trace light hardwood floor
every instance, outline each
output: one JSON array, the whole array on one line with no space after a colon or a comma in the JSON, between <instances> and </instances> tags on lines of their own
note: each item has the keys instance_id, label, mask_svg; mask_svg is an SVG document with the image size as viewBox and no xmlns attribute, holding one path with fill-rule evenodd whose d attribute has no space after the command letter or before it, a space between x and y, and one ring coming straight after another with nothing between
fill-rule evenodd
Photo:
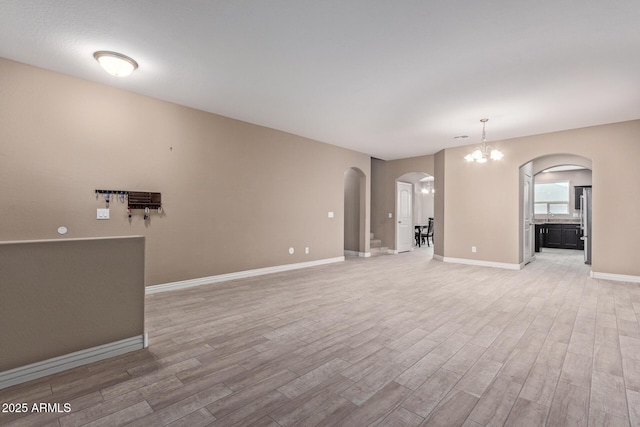
<instances>
[{"instance_id":1,"label":"light hardwood floor","mask_svg":"<svg viewBox=\"0 0 640 427\"><path fill-rule=\"evenodd\" d=\"M0 391L0 402L70 402L72 410L69 414L33 414L22 418L0 413L0 424L20 426L99 426L122 425L145 426L307 426L334 425L427 426L538 425L561 426L640 425L640 285L590 279L580 251L545 251L521 272L431 261L428 248L400 255L348 260L342 263L148 296L146 300L147 329L150 339L149 348Z\"/></svg>"}]
</instances>

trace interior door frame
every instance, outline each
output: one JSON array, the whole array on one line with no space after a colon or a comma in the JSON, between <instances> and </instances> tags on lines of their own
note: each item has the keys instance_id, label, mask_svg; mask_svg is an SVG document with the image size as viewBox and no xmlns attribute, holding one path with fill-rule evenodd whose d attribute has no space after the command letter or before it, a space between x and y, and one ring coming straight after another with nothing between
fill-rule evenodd
<instances>
[{"instance_id":1,"label":"interior door frame","mask_svg":"<svg viewBox=\"0 0 640 427\"><path fill-rule=\"evenodd\" d=\"M534 177L525 171L523 178L523 221L522 225L523 235L523 262L525 265L531 262L535 259L535 235L534 231L535 227L533 219L534 217L533 211L534 207ZM527 189L527 183L528 185L528 192Z\"/></svg>"},{"instance_id":2,"label":"interior door frame","mask_svg":"<svg viewBox=\"0 0 640 427\"><path fill-rule=\"evenodd\" d=\"M396 201L395 205L396 213L395 212L396 249L397 253L410 251L413 250L412 240L411 236L413 235L412 231L413 227L413 184L401 181L396 181ZM401 233L400 231L402 223L399 215L400 211L399 207L400 201L401 186L408 186L409 200L409 205L408 209L409 215L409 229L411 235L409 239L409 246L405 251L405 248L400 248Z\"/></svg>"},{"instance_id":3,"label":"interior door frame","mask_svg":"<svg viewBox=\"0 0 640 427\"><path fill-rule=\"evenodd\" d=\"M519 264L521 268L535 260L535 240L534 209L534 195L535 177L533 160L520 166L519 171L519 198L518 202L519 206L518 228L519 248ZM527 229L525 225L526 221L528 216L533 230L529 229L530 234L529 239L531 257L527 258ZM527 202L526 204L525 198L527 177L530 179L529 198L529 214L525 213Z\"/></svg>"}]
</instances>

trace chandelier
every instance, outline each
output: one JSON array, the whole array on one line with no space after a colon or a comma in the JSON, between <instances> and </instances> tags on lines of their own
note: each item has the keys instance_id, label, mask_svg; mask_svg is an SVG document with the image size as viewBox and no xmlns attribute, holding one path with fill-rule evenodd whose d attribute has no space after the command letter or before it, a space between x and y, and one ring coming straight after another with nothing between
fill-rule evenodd
<instances>
[{"instance_id":1,"label":"chandelier","mask_svg":"<svg viewBox=\"0 0 640 427\"><path fill-rule=\"evenodd\" d=\"M486 163L489 158L493 160L500 160L505 156L499 150L495 149L490 146L486 144L486 133L485 128L486 122L490 119L486 118L479 120L483 123L482 138L482 145L477 147L470 153L465 156L465 160L470 161L468 162L474 161L480 163Z\"/></svg>"},{"instance_id":2,"label":"chandelier","mask_svg":"<svg viewBox=\"0 0 640 427\"><path fill-rule=\"evenodd\" d=\"M434 194L435 192L435 187L434 189L430 180L429 183L428 181L425 188L424 186L421 190L421 193L424 194Z\"/></svg>"}]
</instances>

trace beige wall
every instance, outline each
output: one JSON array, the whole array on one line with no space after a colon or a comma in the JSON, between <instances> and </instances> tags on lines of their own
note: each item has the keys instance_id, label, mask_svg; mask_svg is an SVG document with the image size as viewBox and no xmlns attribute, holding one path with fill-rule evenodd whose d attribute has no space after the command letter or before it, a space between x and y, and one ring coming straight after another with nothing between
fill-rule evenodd
<instances>
[{"instance_id":1,"label":"beige wall","mask_svg":"<svg viewBox=\"0 0 640 427\"><path fill-rule=\"evenodd\" d=\"M534 159L551 154L576 154L592 160L593 208L593 258L592 271L597 272L640 276L640 264L637 260L640 252L640 228L637 223L640 218L640 198L630 195L629 182L640 183L640 169L636 164L640 156L640 121L632 121L501 141L491 142L506 155L502 161L484 164L468 163L463 158L473 146L447 149L444 158L445 192L444 215L446 222L443 253L445 257L460 258L516 264L521 262L521 234L519 230L520 203L519 172L520 166ZM478 252L472 254L470 246L477 246ZM436 239L436 254L439 248ZM439 207L436 199L436 213Z\"/></svg>"},{"instance_id":2,"label":"beige wall","mask_svg":"<svg viewBox=\"0 0 640 427\"><path fill-rule=\"evenodd\" d=\"M446 201L445 197L446 191L445 185L446 175L446 150L442 150L434 155L434 184L435 188L434 203L434 256L443 257L445 252L445 231L447 223L445 215L445 211Z\"/></svg>"},{"instance_id":3,"label":"beige wall","mask_svg":"<svg viewBox=\"0 0 640 427\"><path fill-rule=\"evenodd\" d=\"M144 258L145 246L143 236L126 238L74 239L0 243L0 372L97 346L135 337L141 337L144 332Z\"/></svg>"},{"instance_id":4,"label":"beige wall","mask_svg":"<svg viewBox=\"0 0 640 427\"><path fill-rule=\"evenodd\" d=\"M386 229L385 225L387 221L388 213L385 209L388 209L386 202L387 195L385 193L384 189L389 190L385 187L386 177L386 162L372 157L371 162L371 180L372 184L371 201L371 233L374 234L374 238L382 241L384 246L389 246L385 244L387 240L385 233Z\"/></svg>"},{"instance_id":5,"label":"beige wall","mask_svg":"<svg viewBox=\"0 0 640 427\"><path fill-rule=\"evenodd\" d=\"M258 268L341 256L344 248L344 172L355 166L365 175L364 225L367 252L369 229L390 248L395 248L395 218L388 218L388 212L395 212L395 180L405 173L422 172L435 176L435 255L518 264L521 258L519 166L552 154L576 154L592 160L594 194L593 271L640 275L635 256L640 250L638 219L639 202L622 183L640 182L640 169L634 164L640 156L640 120L502 141L491 143L505 153L504 160L483 165L466 163L463 158L472 146L446 149L434 155L384 162L359 153L282 132L199 111L5 60L0 58L0 191L2 195L0 240L59 238L55 230L62 224L70 229L67 237L143 235L147 238L146 281L148 285ZM139 213L129 222L124 205L112 202L111 221L96 221L95 209L105 204L93 195L96 188L162 192L165 211L145 223ZM290 245L297 249L294 255L287 254ZM335 213L333 220L326 216L329 210ZM479 249L471 254L471 245Z\"/></svg>"},{"instance_id":6,"label":"beige wall","mask_svg":"<svg viewBox=\"0 0 640 427\"><path fill-rule=\"evenodd\" d=\"M69 229L68 238L82 237L142 235L147 237L146 283L150 285L265 267L343 256L343 234L344 172L350 167L357 167L365 174L365 210L367 235L369 226L370 156L271 129L184 107L6 60L0 59L0 191L2 195L0 240L59 238L56 229L63 225ZM128 221L125 204L112 203L110 221L96 221L96 208L104 206L104 202L95 198L94 189L108 189L162 192L164 215L153 214L146 224L139 212ZM289 255L288 247L296 248L295 255ZM335 212L335 218L328 218L328 211ZM310 247L310 254L304 255L304 247Z\"/></svg>"}]
</instances>

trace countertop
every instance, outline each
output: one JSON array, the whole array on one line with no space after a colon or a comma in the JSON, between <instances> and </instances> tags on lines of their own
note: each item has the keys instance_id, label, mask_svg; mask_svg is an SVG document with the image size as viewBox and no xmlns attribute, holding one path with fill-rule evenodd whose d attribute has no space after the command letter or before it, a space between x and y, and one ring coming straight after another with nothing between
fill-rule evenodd
<instances>
[{"instance_id":1,"label":"countertop","mask_svg":"<svg viewBox=\"0 0 640 427\"><path fill-rule=\"evenodd\" d=\"M537 225L544 224L580 224L582 219L578 218L569 218L567 219L558 219L540 220L538 219L533 221L533 224Z\"/></svg>"}]
</instances>

